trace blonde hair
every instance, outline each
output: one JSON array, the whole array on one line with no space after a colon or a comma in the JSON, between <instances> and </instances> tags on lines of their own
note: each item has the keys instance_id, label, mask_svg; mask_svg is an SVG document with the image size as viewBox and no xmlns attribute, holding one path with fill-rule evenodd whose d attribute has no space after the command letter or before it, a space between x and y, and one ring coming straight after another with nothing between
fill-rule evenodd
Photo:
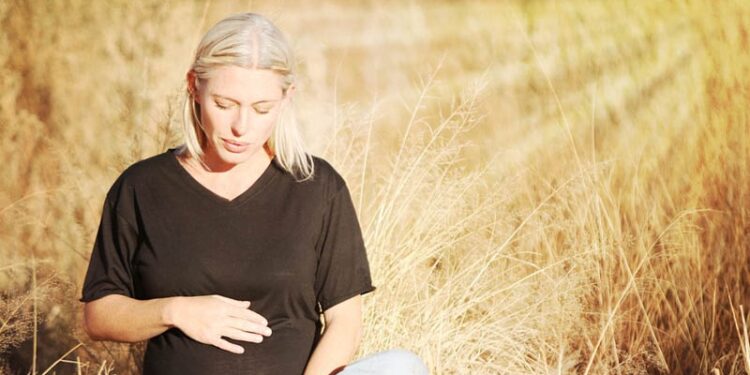
<instances>
[{"instance_id":1,"label":"blonde hair","mask_svg":"<svg viewBox=\"0 0 750 375\"><path fill-rule=\"evenodd\" d=\"M293 55L283 34L264 16L254 13L242 13L229 16L216 24L204 35L197 48L191 70L196 75L196 82L209 76L212 69L222 66L231 65L247 68L266 69L276 72L281 76L282 90L285 96L289 88L295 81L295 65ZM267 152L273 155L279 165L300 182L312 177L314 170L313 158L305 149L294 112L293 103L289 97L289 103L280 113L271 136L264 146ZM206 139L200 123L200 108L193 99L188 85L184 102L183 115L184 144L179 147L181 152L186 150L201 163Z\"/></svg>"}]
</instances>

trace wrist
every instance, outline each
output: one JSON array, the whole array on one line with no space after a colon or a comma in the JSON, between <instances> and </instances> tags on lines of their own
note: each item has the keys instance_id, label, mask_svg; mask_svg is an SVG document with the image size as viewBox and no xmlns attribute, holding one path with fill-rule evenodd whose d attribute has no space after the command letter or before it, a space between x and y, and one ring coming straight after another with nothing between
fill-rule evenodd
<instances>
[{"instance_id":1,"label":"wrist","mask_svg":"<svg viewBox=\"0 0 750 375\"><path fill-rule=\"evenodd\" d=\"M179 305L183 297L167 297L161 311L161 316L163 324L170 328L176 327L178 323L178 317Z\"/></svg>"}]
</instances>

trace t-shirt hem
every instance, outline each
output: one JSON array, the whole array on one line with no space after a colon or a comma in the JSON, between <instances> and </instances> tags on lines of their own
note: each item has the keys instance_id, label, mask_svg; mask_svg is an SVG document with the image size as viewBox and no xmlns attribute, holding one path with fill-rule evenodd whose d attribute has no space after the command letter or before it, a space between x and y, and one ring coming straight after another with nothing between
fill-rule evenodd
<instances>
[{"instance_id":1,"label":"t-shirt hem","mask_svg":"<svg viewBox=\"0 0 750 375\"><path fill-rule=\"evenodd\" d=\"M329 300L325 302L326 303L321 302L321 310L325 311L338 304L342 302L358 295L363 295L375 291L377 288L371 284L351 291L350 292Z\"/></svg>"},{"instance_id":2,"label":"t-shirt hem","mask_svg":"<svg viewBox=\"0 0 750 375\"><path fill-rule=\"evenodd\" d=\"M79 302L91 302L99 299L108 295L116 294L121 295L128 297L133 298L128 292L120 290L103 290L91 293L87 293L87 294L82 296L79 300Z\"/></svg>"}]
</instances>

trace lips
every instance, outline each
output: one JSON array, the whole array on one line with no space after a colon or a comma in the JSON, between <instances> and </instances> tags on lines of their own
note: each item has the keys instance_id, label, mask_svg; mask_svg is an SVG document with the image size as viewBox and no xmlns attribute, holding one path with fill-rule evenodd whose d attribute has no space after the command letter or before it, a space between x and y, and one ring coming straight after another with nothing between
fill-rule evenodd
<instances>
[{"instance_id":1,"label":"lips","mask_svg":"<svg viewBox=\"0 0 750 375\"><path fill-rule=\"evenodd\" d=\"M221 138L227 143L236 146L240 147L244 147L248 145L249 145L249 143L233 141L232 140Z\"/></svg>"},{"instance_id":2,"label":"lips","mask_svg":"<svg viewBox=\"0 0 750 375\"><path fill-rule=\"evenodd\" d=\"M222 138L223 141L226 149L231 152L235 153L239 153L243 152L248 148L249 144L250 143L232 141L227 139Z\"/></svg>"}]
</instances>

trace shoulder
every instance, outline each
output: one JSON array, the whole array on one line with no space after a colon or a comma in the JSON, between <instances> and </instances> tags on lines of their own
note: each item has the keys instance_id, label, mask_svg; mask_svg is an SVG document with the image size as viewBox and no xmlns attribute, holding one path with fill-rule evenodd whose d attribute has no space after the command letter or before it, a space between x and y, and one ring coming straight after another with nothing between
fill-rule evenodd
<instances>
[{"instance_id":1,"label":"shoulder","mask_svg":"<svg viewBox=\"0 0 750 375\"><path fill-rule=\"evenodd\" d=\"M346 181L333 164L321 156L311 155L313 160L313 176L311 180L318 185L324 190L324 194L327 198L331 198L343 189L347 187Z\"/></svg>"},{"instance_id":2,"label":"shoulder","mask_svg":"<svg viewBox=\"0 0 750 375\"><path fill-rule=\"evenodd\" d=\"M171 149L162 153L145 158L132 163L122 170L109 189L106 196L107 201L114 203L133 196L140 187L154 180L154 178L163 175L166 169L165 166L170 161L166 158L173 157L170 153Z\"/></svg>"},{"instance_id":3,"label":"shoulder","mask_svg":"<svg viewBox=\"0 0 750 375\"><path fill-rule=\"evenodd\" d=\"M175 158L171 153L171 149L164 152L136 161L123 170L122 176L130 180L137 181L149 178L154 175L162 172L166 163L170 161L166 158Z\"/></svg>"}]
</instances>

